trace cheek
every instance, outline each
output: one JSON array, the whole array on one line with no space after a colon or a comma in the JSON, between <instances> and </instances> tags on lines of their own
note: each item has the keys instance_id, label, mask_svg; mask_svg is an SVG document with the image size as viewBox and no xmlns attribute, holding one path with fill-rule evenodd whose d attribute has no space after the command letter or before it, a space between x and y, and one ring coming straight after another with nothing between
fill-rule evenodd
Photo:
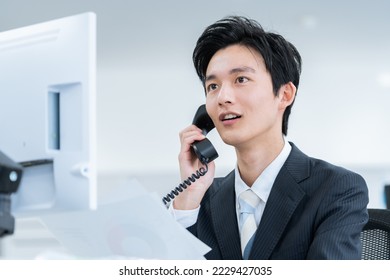
<instances>
[{"instance_id":1,"label":"cheek","mask_svg":"<svg viewBox=\"0 0 390 280\"><path fill-rule=\"evenodd\" d=\"M262 119L267 118L267 116L276 114L279 109L278 108L278 104L277 99L274 98L274 96L257 95L256 97L250 99L246 99L245 101L245 105L244 106L250 110L252 115L256 116L256 119Z\"/></svg>"},{"instance_id":2,"label":"cheek","mask_svg":"<svg viewBox=\"0 0 390 280\"><path fill-rule=\"evenodd\" d=\"M214 123L216 122L216 118L219 116L216 116L216 111L217 105L216 107L214 103L210 98L206 98L206 110L208 114Z\"/></svg>"}]
</instances>

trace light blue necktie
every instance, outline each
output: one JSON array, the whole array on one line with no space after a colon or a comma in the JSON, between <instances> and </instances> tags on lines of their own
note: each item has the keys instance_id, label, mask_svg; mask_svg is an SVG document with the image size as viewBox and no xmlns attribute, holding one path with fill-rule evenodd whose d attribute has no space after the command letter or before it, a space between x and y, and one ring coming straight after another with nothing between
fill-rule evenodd
<instances>
[{"instance_id":1,"label":"light blue necktie","mask_svg":"<svg viewBox=\"0 0 390 280\"><path fill-rule=\"evenodd\" d=\"M247 190L240 194L239 199L239 204L240 216L239 221L241 240L241 247L243 259L248 259L249 255L253 242L255 234L257 227L255 219L255 211L258 206L260 202L260 198L251 190Z\"/></svg>"}]
</instances>

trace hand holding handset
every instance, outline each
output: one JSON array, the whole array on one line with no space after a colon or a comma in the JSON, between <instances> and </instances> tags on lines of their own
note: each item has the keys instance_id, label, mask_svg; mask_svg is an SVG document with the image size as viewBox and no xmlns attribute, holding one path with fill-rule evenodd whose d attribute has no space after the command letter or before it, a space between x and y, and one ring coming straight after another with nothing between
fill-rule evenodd
<instances>
[{"instance_id":1,"label":"hand holding handset","mask_svg":"<svg viewBox=\"0 0 390 280\"><path fill-rule=\"evenodd\" d=\"M202 167L185 180L169 193L162 199L165 204L169 203L172 199L198 179L206 174L208 170L208 163L212 161L218 157L218 154L211 142L206 138L200 141L195 141L191 146L195 154L205 167L206 168ZM215 127L213 123L206 110L205 105L201 105L198 109L194 117L193 122L194 125L201 129L203 134L205 135Z\"/></svg>"}]
</instances>

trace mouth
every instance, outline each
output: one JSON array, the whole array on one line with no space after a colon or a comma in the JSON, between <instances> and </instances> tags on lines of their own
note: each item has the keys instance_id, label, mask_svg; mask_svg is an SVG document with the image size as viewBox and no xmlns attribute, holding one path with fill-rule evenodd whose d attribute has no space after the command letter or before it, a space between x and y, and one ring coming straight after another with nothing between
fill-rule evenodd
<instances>
[{"instance_id":1,"label":"mouth","mask_svg":"<svg viewBox=\"0 0 390 280\"><path fill-rule=\"evenodd\" d=\"M236 114L232 113L227 113L229 114L224 114L220 115L220 120L224 122L225 121L230 121L241 118L241 115Z\"/></svg>"}]
</instances>

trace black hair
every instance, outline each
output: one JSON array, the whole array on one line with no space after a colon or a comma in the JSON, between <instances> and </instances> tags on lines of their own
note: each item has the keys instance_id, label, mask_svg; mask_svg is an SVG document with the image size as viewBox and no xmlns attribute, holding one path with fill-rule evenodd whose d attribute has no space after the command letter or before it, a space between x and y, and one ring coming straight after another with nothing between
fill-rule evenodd
<instances>
[{"instance_id":1,"label":"black hair","mask_svg":"<svg viewBox=\"0 0 390 280\"><path fill-rule=\"evenodd\" d=\"M222 19L207 27L197 41L193 54L193 62L197 73L204 86L205 84L205 77L207 68L210 61L213 56L217 51L232 45L238 44L250 47L259 52L264 60L266 69L270 74L272 81L274 94L276 96L281 86L291 81L298 90L302 62L300 54L293 44L287 41L285 38L278 34L270 32L266 32L263 28L257 21L243 17L237 16L231 16ZM283 116L282 133L287 136L288 120L294 100L286 109Z\"/></svg>"}]
</instances>

